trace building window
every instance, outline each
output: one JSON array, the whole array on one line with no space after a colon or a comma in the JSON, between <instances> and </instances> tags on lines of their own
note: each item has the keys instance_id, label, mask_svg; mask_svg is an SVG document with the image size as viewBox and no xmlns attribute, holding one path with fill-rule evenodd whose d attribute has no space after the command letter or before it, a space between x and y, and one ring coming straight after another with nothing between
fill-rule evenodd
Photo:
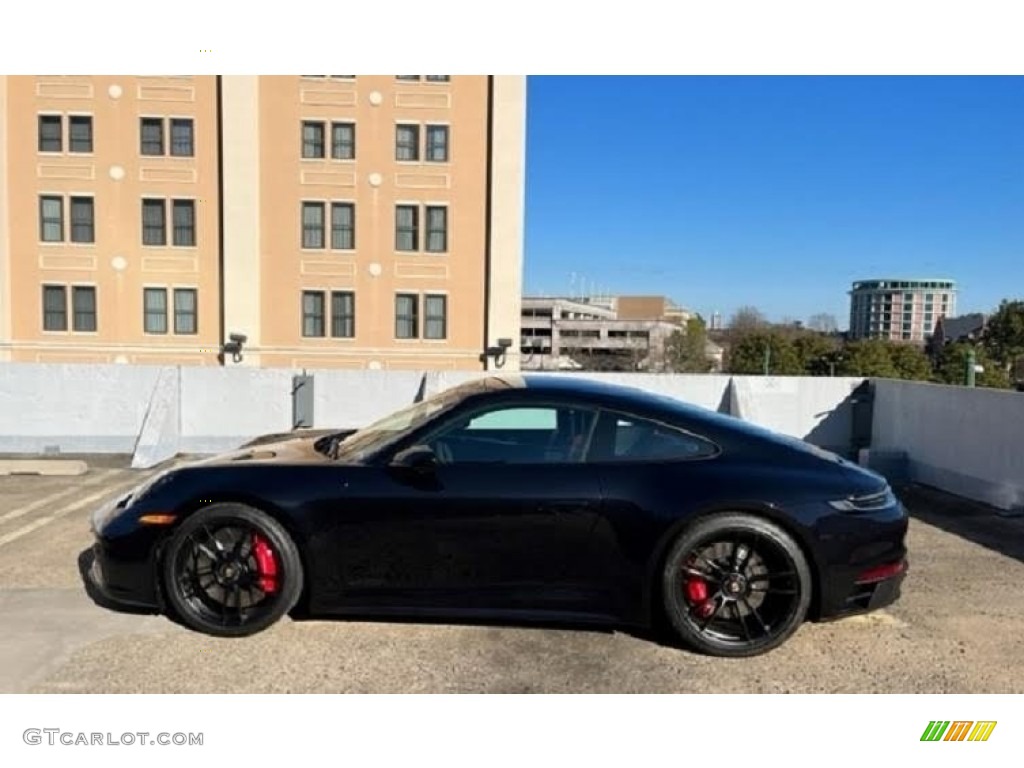
<instances>
[{"instance_id":1,"label":"building window","mask_svg":"<svg viewBox=\"0 0 1024 768\"><path fill-rule=\"evenodd\" d=\"M431 82L446 82L450 81L450 76L446 75L426 75L425 77L426 81Z\"/></svg>"},{"instance_id":2,"label":"building window","mask_svg":"<svg viewBox=\"0 0 1024 768\"><path fill-rule=\"evenodd\" d=\"M165 246L167 241L166 232L166 208L164 199L142 199L142 218L143 246Z\"/></svg>"},{"instance_id":3,"label":"building window","mask_svg":"<svg viewBox=\"0 0 1024 768\"><path fill-rule=\"evenodd\" d=\"M325 336L324 327L324 296L323 292L304 291L302 295L303 324L302 333L303 337L321 337Z\"/></svg>"},{"instance_id":4,"label":"building window","mask_svg":"<svg viewBox=\"0 0 1024 768\"><path fill-rule=\"evenodd\" d=\"M164 155L164 141L163 120L160 118L141 118L140 123L140 154L146 156L160 156Z\"/></svg>"},{"instance_id":5,"label":"building window","mask_svg":"<svg viewBox=\"0 0 1024 768\"><path fill-rule=\"evenodd\" d=\"M355 142L355 123L332 123L332 159L351 160L355 158L356 147Z\"/></svg>"},{"instance_id":6,"label":"building window","mask_svg":"<svg viewBox=\"0 0 1024 768\"><path fill-rule=\"evenodd\" d=\"M341 338L353 338L355 334L355 320L354 293L350 291L332 292L331 297L332 320L331 331L332 337Z\"/></svg>"},{"instance_id":7,"label":"building window","mask_svg":"<svg viewBox=\"0 0 1024 768\"><path fill-rule=\"evenodd\" d=\"M77 332L95 332L97 328L97 314L96 287L74 286L72 290L73 330Z\"/></svg>"},{"instance_id":8,"label":"building window","mask_svg":"<svg viewBox=\"0 0 1024 768\"><path fill-rule=\"evenodd\" d=\"M396 321L395 336L399 339L415 339L419 337L418 330L418 296L414 294L396 294L395 317Z\"/></svg>"},{"instance_id":9,"label":"building window","mask_svg":"<svg viewBox=\"0 0 1024 768\"><path fill-rule=\"evenodd\" d=\"M43 285L43 331L67 331L67 313L66 290L65 286L51 285Z\"/></svg>"},{"instance_id":10,"label":"building window","mask_svg":"<svg viewBox=\"0 0 1024 768\"><path fill-rule=\"evenodd\" d=\"M400 75L395 78L400 81L419 81L421 76L417 75L411 76L406 76Z\"/></svg>"},{"instance_id":11,"label":"building window","mask_svg":"<svg viewBox=\"0 0 1024 768\"><path fill-rule=\"evenodd\" d=\"M316 122L304 121L302 124L302 158L307 159L323 159L325 156L325 127L323 122Z\"/></svg>"},{"instance_id":12,"label":"building window","mask_svg":"<svg viewBox=\"0 0 1024 768\"><path fill-rule=\"evenodd\" d=\"M63 152L63 134L62 117L58 115L40 115L38 118L38 150L41 152Z\"/></svg>"},{"instance_id":13,"label":"building window","mask_svg":"<svg viewBox=\"0 0 1024 768\"><path fill-rule=\"evenodd\" d=\"M74 115L69 117L69 152L74 153L93 153L93 121L91 116L86 116Z\"/></svg>"},{"instance_id":14,"label":"building window","mask_svg":"<svg viewBox=\"0 0 1024 768\"><path fill-rule=\"evenodd\" d=\"M447 339L447 295L425 295L424 300L424 339Z\"/></svg>"},{"instance_id":15,"label":"building window","mask_svg":"<svg viewBox=\"0 0 1024 768\"><path fill-rule=\"evenodd\" d=\"M59 196L40 196L40 241L45 242L62 242L64 238L63 227L63 198Z\"/></svg>"},{"instance_id":16,"label":"building window","mask_svg":"<svg viewBox=\"0 0 1024 768\"><path fill-rule=\"evenodd\" d=\"M302 202L302 249L323 249L325 244L324 231L324 203L314 202Z\"/></svg>"},{"instance_id":17,"label":"building window","mask_svg":"<svg viewBox=\"0 0 1024 768\"><path fill-rule=\"evenodd\" d=\"M445 125L428 125L426 128L426 146L425 159L429 162L447 162L449 158L449 126Z\"/></svg>"},{"instance_id":18,"label":"building window","mask_svg":"<svg viewBox=\"0 0 1024 768\"><path fill-rule=\"evenodd\" d=\"M418 217L419 211L418 206L408 205L397 205L396 210L396 251L418 251Z\"/></svg>"},{"instance_id":19,"label":"building window","mask_svg":"<svg viewBox=\"0 0 1024 768\"><path fill-rule=\"evenodd\" d=\"M447 206L426 206L426 213L427 225L426 252L447 252Z\"/></svg>"},{"instance_id":20,"label":"building window","mask_svg":"<svg viewBox=\"0 0 1024 768\"><path fill-rule=\"evenodd\" d=\"M173 246L192 247L196 245L195 202L191 200L172 200L173 241Z\"/></svg>"},{"instance_id":21,"label":"building window","mask_svg":"<svg viewBox=\"0 0 1024 768\"><path fill-rule=\"evenodd\" d=\"M396 126L396 160L401 161L419 161L419 126L410 124L400 124Z\"/></svg>"},{"instance_id":22,"label":"building window","mask_svg":"<svg viewBox=\"0 0 1024 768\"><path fill-rule=\"evenodd\" d=\"M197 333L197 290L188 288L176 288L173 293L174 297L174 334L192 335Z\"/></svg>"},{"instance_id":23,"label":"building window","mask_svg":"<svg viewBox=\"0 0 1024 768\"><path fill-rule=\"evenodd\" d=\"M194 157L194 123L192 119L182 118L175 118L170 120L170 155L178 157Z\"/></svg>"},{"instance_id":24,"label":"building window","mask_svg":"<svg viewBox=\"0 0 1024 768\"><path fill-rule=\"evenodd\" d=\"M168 330L167 315L167 290L162 288L144 288L144 332L151 334L166 334Z\"/></svg>"},{"instance_id":25,"label":"building window","mask_svg":"<svg viewBox=\"0 0 1024 768\"><path fill-rule=\"evenodd\" d=\"M70 215L71 225L70 240L74 243L95 243L94 220L94 200L90 197L70 197Z\"/></svg>"},{"instance_id":26,"label":"building window","mask_svg":"<svg viewBox=\"0 0 1024 768\"><path fill-rule=\"evenodd\" d=\"M331 248L337 250L353 250L355 246L355 220L353 203L332 203L331 210L331 223L332 229Z\"/></svg>"}]
</instances>

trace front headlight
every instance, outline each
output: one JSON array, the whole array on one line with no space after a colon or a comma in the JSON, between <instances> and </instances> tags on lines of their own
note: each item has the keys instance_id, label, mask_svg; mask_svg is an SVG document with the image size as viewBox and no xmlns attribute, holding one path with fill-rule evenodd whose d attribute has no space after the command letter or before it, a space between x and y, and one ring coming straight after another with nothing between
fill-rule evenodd
<instances>
[{"instance_id":1,"label":"front headlight","mask_svg":"<svg viewBox=\"0 0 1024 768\"><path fill-rule=\"evenodd\" d=\"M853 513L868 512L888 509L898 504L898 500L889 486L879 492L866 495L848 497L844 499L829 501L830 506L839 511Z\"/></svg>"}]
</instances>

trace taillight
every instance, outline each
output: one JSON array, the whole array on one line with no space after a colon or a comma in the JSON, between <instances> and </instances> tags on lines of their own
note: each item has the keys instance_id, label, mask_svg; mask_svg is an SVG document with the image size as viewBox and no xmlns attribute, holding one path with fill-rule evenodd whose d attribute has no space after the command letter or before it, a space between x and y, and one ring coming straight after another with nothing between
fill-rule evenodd
<instances>
[{"instance_id":1,"label":"taillight","mask_svg":"<svg viewBox=\"0 0 1024 768\"><path fill-rule=\"evenodd\" d=\"M880 582L898 575L908 570L906 560L874 567L862 572L856 579L856 584L868 584Z\"/></svg>"}]
</instances>

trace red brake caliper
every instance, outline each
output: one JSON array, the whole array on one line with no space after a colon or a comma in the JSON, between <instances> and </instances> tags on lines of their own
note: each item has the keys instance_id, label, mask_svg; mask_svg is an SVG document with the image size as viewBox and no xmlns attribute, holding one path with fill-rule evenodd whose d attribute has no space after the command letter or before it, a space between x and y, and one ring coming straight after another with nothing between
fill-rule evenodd
<instances>
[{"instance_id":1,"label":"red brake caliper","mask_svg":"<svg viewBox=\"0 0 1024 768\"><path fill-rule=\"evenodd\" d=\"M258 533L253 533L253 554L256 560L258 576L258 586L265 593L270 594L276 592L278 587L278 567L273 550L268 540L262 535Z\"/></svg>"},{"instance_id":2,"label":"red brake caliper","mask_svg":"<svg viewBox=\"0 0 1024 768\"><path fill-rule=\"evenodd\" d=\"M714 610L714 601L708 598L708 585L706 581L696 576L690 576L685 582L685 595L687 600L690 604L694 613L701 618L707 618Z\"/></svg>"}]
</instances>

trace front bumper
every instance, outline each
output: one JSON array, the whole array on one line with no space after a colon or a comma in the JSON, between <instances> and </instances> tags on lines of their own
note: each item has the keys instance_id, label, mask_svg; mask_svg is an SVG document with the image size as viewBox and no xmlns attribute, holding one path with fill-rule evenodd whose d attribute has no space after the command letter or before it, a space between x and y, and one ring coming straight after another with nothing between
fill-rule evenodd
<instances>
[{"instance_id":1,"label":"front bumper","mask_svg":"<svg viewBox=\"0 0 1024 768\"><path fill-rule=\"evenodd\" d=\"M92 547L90 564L85 574L89 587L111 608L123 607L137 609L141 608L156 611L163 611L164 607L159 588L155 565L146 564L128 563L112 558L101 540L97 540Z\"/></svg>"}]
</instances>

